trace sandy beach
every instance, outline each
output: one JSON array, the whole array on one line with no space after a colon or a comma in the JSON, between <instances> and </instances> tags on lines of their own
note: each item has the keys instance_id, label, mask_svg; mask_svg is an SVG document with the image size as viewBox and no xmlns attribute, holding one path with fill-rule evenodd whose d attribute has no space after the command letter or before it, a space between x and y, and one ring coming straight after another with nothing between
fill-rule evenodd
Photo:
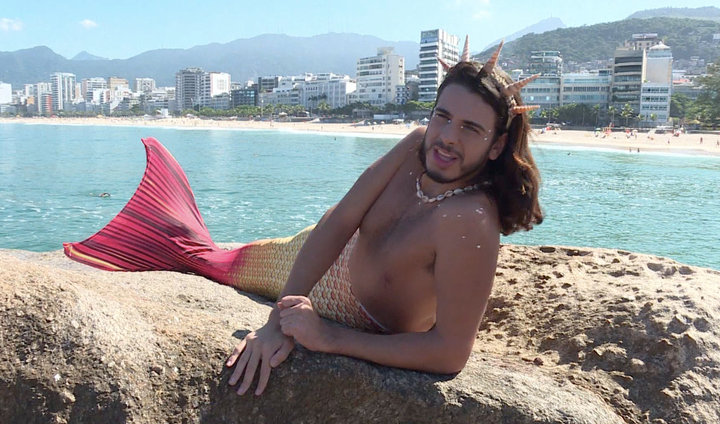
<instances>
[{"instance_id":1,"label":"sandy beach","mask_svg":"<svg viewBox=\"0 0 720 424\"><path fill-rule=\"evenodd\" d=\"M99 117L95 118L0 118L0 123L13 123L63 125L132 126L191 128L211 128L298 131L368 135L381 135L401 137L415 129L418 125L402 125L385 124L356 126L352 124L342 123L296 122L226 121L203 119L174 118L145 120L141 118L126 118ZM679 154L694 154L720 156L720 134L683 134L677 137L667 134L655 134L641 133L628 138L624 133L615 132L604 138L602 133L596 137L593 131L564 130L550 131L543 133L535 129L533 137L534 142L540 144L554 144L568 146L617 149L635 153L652 152L661 152Z\"/></svg>"}]
</instances>

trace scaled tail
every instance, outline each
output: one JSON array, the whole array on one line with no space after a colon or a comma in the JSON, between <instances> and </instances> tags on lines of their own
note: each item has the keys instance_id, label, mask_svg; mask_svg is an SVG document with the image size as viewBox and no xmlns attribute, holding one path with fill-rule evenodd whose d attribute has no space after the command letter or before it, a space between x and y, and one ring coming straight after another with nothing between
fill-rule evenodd
<instances>
[{"instance_id":1,"label":"scaled tail","mask_svg":"<svg viewBox=\"0 0 720 424\"><path fill-rule=\"evenodd\" d=\"M147 167L138 188L127 204L113 220L97 233L82 242L64 243L64 252L71 259L100 269L112 271L139 271L162 270L199 274L227 285L233 263L238 257L237 252L221 250L213 242L197 207L194 196L184 172L171 153L154 138L142 139L146 149Z\"/></svg>"}]
</instances>

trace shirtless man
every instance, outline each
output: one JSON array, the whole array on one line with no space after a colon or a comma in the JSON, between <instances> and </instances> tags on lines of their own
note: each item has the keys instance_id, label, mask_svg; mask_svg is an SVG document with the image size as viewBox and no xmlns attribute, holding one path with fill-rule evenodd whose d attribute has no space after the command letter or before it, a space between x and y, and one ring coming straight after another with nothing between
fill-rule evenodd
<instances>
[{"instance_id":1,"label":"shirtless man","mask_svg":"<svg viewBox=\"0 0 720 424\"><path fill-rule=\"evenodd\" d=\"M529 123L524 113L530 107L520 106L519 83L502 93L513 81L493 67L497 54L481 70L466 59L451 69L438 91L438 97L428 127L415 130L369 168L360 177L345 197L324 215L301 248L283 291L265 326L248 334L232 352L225 365L235 368L228 384L241 383L237 391L242 396L250 387L258 369L260 377L254 394L261 395L266 387L272 368L281 364L291 353L295 340L310 350L351 356L388 366L438 373L458 373L467 362L493 285L499 247L499 235L530 228L544 219L538 203L539 175L528 146ZM359 235L348 266L354 295L389 334L373 334L325 324L314 310L308 294L359 228ZM459 189L457 193L441 195Z\"/></svg>"}]
</instances>

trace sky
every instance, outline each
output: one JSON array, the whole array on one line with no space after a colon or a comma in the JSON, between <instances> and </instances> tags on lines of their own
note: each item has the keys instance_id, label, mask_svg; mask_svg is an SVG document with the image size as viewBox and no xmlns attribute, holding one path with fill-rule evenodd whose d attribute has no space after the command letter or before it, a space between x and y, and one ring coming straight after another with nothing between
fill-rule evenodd
<instances>
[{"instance_id":1,"label":"sky","mask_svg":"<svg viewBox=\"0 0 720 424\"><path fill-rule=\"evenodd\" d=\"M213 43L223 43L270 33L305 37L332 32L344 32L372 35L388 41L419 41L420 31L441 28L463 39L466 34L470 36L472 52L478 51L495 40L515 32L546 18L557 17L570 27L620 20L639 10L678 6L677 1L655 0L604 0L600 1L536 0L417 0L413 1L391 0L335 1L303 0L255 1L215 0L168 2L128 0L121 2L35 0L27 3L16 0L0 0L0 51L13 51L44 45L69 59L82 51L112 59L126 59L146 51L162 48L186 48ZM710 0L684 0L682 7L699 7L713 5Z\"/></svg>"}]
</instances>

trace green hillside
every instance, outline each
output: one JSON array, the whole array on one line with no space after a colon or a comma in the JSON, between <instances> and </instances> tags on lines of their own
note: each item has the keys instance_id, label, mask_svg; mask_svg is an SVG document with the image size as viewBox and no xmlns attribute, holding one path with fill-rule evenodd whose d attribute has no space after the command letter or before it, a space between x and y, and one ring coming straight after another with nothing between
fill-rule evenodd
<instances>
[{"instance_id":1,"label":"green hillside","mask_svg":"<svg viewBox=\"0 0 720 424\"><path fill-rule=\"evenodd\" d=\"M659 17L684 18L707 20L720 21L720 8L709 6L708 7L692 8L675 8L671 7L646 10L637 12L631 15L626 19L643 19Z\"/></svg>"},{"instance_id":2,"label":"green hillside","mask_svg":"<svg viewBox=\"0 0 720 424\"><path fill-rule=\"evenodd\" d=\"M613 57L615 48L620 46L635 33L656 33L671 48L675 59L689 59L694 55L711 62L720 57L720 43L713 39L713 34L720 34L720 22L691 19L667 18L633 19L579 27L560 29L539 34L529 34L507 44L503 49L502 60L507 61L514 67L524 67L529 58L531 50L559 50L565 61L585 62ZM493 47L477 55L476 60L483 61L490 57Z\"/></svg>"}]
</instances>

